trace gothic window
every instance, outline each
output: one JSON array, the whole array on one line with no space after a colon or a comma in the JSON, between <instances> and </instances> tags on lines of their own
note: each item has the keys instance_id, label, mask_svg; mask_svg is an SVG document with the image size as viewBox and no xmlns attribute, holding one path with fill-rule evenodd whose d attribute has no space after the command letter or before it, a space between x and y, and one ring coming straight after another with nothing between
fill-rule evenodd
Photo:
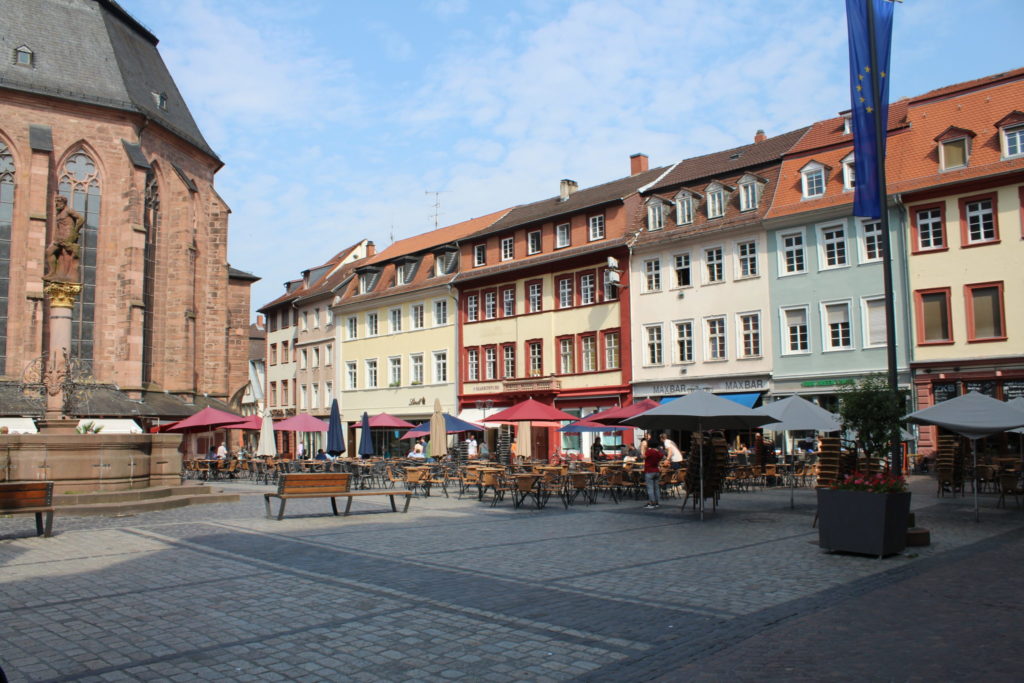
<instances>
[{"instance_id":1,"label":"gothic window","mask_svg":"<svg viewBox=\"0 0 1024 683\"><path fill-rule=\"evenodd\" d=\"M89 366L93 360L94 348L95 294L97 245L101 190L99 174L94 161L85 152L75 152L64 163L58 182L58 192L68 200L70 205L84 217L84 224L80 233L79 252L83 288L72 310L72 323L71 356Z\"/></svg>"},{"instance_id":2,"label":"gothic window","mask_svg":"<svg viewBox=\"0 0 1024 683\"><path fill-rule=\"evenodd\" d=\"M0 375L6 374L7 346L7 329L9 296L10 254L12 230L15 172L13 157L6 146L0 141Z\"/></svg>"},{"instance_id":3,"label":"gothic window","mask_svg":"<svg viewBox=\"0 0 1024 683\"><path fill-rule=\"evenodd\" d=\"M156 282L155 277L157 254L157 244L160 222L160 205L159 190L155 173L150 169L147 173L145 190L143 223L145 231L144 268L143 278L143 329L142 374L143 383L156 381L153 376L154 354Z\"/></svg>"}]
</instances>

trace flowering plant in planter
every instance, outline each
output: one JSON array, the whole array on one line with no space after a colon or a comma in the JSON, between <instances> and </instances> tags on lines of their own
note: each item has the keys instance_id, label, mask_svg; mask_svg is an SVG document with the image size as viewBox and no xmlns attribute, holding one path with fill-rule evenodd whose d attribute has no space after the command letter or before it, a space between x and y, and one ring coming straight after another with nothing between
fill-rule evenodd
<instances>
[{"instance_id":1,"label":"flowering plant in planter","mask_svg":"<svg viewBox=\"0 0 1024 683\"><path fill-rule=\"evenodd\" d=\"M874 493L898 493L906 491L906 482L902 477L880 473L874 474L853 472L834 484L832 488L838 490L847 490L862 491Z\"/></svg>"}]
</instances>

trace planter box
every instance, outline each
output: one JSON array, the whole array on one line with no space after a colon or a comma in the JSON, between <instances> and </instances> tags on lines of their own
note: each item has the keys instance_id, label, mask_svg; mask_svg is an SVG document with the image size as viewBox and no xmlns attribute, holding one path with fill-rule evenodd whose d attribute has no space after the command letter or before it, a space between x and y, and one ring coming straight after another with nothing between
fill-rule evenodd
<instances>
[{"instance_id":1,"label":"planter box","mask_svg":"<svg viewBox=\"0 0 1024 683\"><path fill-rule=\"evenodd\" d=\"M910 492L892 493L876 493L846 490L818 489L818 512L819 546L829 550L883 556L898 553L905 549L911 496Z\"/></svg>"}]
</instances>

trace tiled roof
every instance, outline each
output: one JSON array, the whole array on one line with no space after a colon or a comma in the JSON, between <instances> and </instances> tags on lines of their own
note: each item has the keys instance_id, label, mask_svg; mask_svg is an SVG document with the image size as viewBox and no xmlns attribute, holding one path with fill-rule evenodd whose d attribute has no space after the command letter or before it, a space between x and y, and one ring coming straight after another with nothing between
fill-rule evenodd
<instances>
[{"instance_id":1,"label":"tiled roof","mask_svg":"<svg viewBox=\"0 0 1024 683\"><path fill-rule=\"evenodd\" d=\"M622 245L626 243L626 237L615 237L575 247L560 250L556 252L533 256L526 260L508 261L459 273L456 279L460 286L478 280L528 267L532 268L555 262L571 259L595 252L604 252Z\"/></svg>"},{"instance_id":2,"label":"tiled roof","mask_svg":"<svg viewBox=\"0 0 1024 683\"><path fill-rule=\"evenodd\" d=\"M776 161L796 144L807 131L806 127L766 139L761 142L749 144L723 151L686 159L680 162L649 190L654 192L678 185L726 174L739 170L766 164Z\"/></svg>"},{"instance_id":3,"label":"tiled roof","mask_svg":"<svg viewBox=\"0 0 1024 683\"><path fill-rule=\"evenodd\" d=\"M327 267L326 273L313 282L303 286L301 280L293 280L286 283L286 291L277 298L257 309L261 312L290 301L295 301L324 291L328 291L341 282L336 266L340 264L362 245L361 241L344 249L333 256L325 263L307 270L312 271ZM341 270L351 270L348 263ZM327 287L327 281L334 283Z\"/></svg>"},{"instance_id":4,"label":"tiled roof","mask_svg":"<svg viewBox=\"0 0 1024 683\"><path fill-rule=\"evenodd\" d=\"M852 134L844 132L844 116L838 116L817 122L808 128L802 139L787 152L786 156L793 156L835 145L852 145ZM888 123L890 133L904 127L908 100L902 99L890 104L889 110Z\"/></svg>"},{"instance_id":5,"label":"tiled roof","mask_svg":"<svg viewBox=\"0 0 1024 683\"><path fill-rule=\"evenodd\" d=\"M942 87L917 96L911 99L911 105L917 105L929 100L932 100L953 94L962 93L975 89L991 87L998 84L1018 80L1024 75L1024 67L1012 70Z\"/></svg>"},{"instance_id":6,"label":"tiled roof","mask_svg":"<svg viewBox=\"0 0 1024 683\"><path fill-rule=\"evenodd\" d=\"M400 294L422 288L446 284L451 281L457 271L445 275L434 277L434 255L430 250L456 241L486 229L508 213L506 209L460 223L402 240L396 242L372 258L360 263L359 266L372 265L382 265L381 273L373 290L368 293L356 293L356 288L350 285L340 295L344 303L360 302L384 295ZM393 286L396 279L396 261L406 255L415 255L419 260L412 281L400 286Z\"/></svg>"},{"instance_id":7,"label":"tiled roof","mask_svg":"<svg viewBox=\"0 0 1024 683\"><path fill-rule=\"evenodd\" d=\"M489 227L478 232L471 237L476 238L582 211L587 209L622 200L634 193L641 187L655 180L667 167L661 167L599 185L580 189L571 194L564 202L556 196L525 205L521 205L509 210L506 216Z\"/></svg>"}]
</instances>

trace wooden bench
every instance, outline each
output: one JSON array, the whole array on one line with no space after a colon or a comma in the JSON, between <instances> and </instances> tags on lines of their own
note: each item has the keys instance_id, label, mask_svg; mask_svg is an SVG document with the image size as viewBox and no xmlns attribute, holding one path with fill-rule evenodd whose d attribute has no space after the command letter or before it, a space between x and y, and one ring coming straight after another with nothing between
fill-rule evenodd
<instances>
[{"instance_id":1,"label":"wooden bench","mask_svg":"<svg viewBox=\"0 0 1024 683\"><path fill-rule=\"evenodd\" d=\"M336 498L343 497L348 499L344 514L349 515L353 497L384 495L389 496L392 511L398 512L394 496L405 496L405 504L402 511L407 512L413 493L407 490L393 490L349 491L349 473L288 473L279 475L277 493L264 493L267 517L272 518L270 498L279 498L281 502L277 516L277 520L282 520L287 500L293 498L316 498L329 497L334 515L339 515Z\"/></svg>"},{"instance_id":2,"label":"wooden bench","mask_svg":"<svg viewBox=\"0 0 1024 683\"><path fill-rule=\"evenodd\" d=\"M35 514L37 534L50 538L52 534L52 522L55 509L52 504L54 483L50 481L0 483L0 514ZM43 519L43 513L46 513L45 525Z\"/></svg>"}]
</instances>

